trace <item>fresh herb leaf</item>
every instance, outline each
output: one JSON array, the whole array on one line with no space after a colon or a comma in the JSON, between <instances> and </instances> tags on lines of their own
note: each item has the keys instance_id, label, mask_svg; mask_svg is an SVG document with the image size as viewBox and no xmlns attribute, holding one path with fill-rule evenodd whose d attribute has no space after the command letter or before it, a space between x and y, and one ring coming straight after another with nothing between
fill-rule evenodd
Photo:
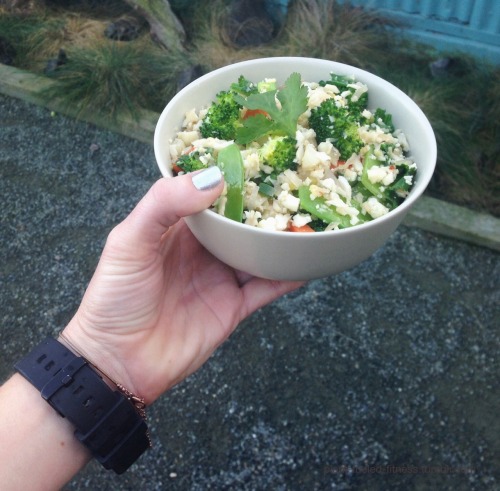
<instances>
[{"instance_id":1,"label":"fresh herb leaf","mask_svg":"<svg viewBox=\"0 0 500 491\"><path fill-rule=\"evenodd\" d=\"M242 126L237 129L236 142L240 144L246 144L270 133L277 135L295 137L298 117L307 110L307 98L308 92L306 87L302 85L300 73L292 73L285 82L283 89L251 94L246 98L236 95L235 101L250 110L261 110L267 112L268 118L260 113L245 119ZM281 107L278 106L276 99L278 100Z\"/></svg>"},{"instance_id":2,"label":"fresh herb leaf","mask_svg":"<svg viewBox=\"0 0 500 491\"><path fill-rule=\"evenodd\" d=\"M275 131L275 124L263 114L257 114L244 120L244 127L238 127L236 131L236 143L243 145L252 142L269 133Z\"/></svg>"}]
</instances>

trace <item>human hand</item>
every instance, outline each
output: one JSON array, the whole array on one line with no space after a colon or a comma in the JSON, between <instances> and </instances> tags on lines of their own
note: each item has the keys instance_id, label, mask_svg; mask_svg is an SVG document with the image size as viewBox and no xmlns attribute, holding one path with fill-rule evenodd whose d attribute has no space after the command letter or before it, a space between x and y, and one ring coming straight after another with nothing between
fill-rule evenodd
<instances>
[{"instance_id":1,"label":"human hand","mask_svg":"<svg viewBox=\"0 0 500 491\"><path fill-rule=\"evenodd\" d=\"M157 181L128 217L110 233L97 268L77 312L64 331L64 336L88 360L132 392L143 397L148 405L165 391L198 369L233 331L240 321L265 304L298 287L302 283L265 280L237 271L222 263L203 248L190 231L182 218L208 208L223 190L223 179L215 166L200 178L209 183L208 188L200 190L193 185L192 174Z\"/></svg>"}]
</instances>

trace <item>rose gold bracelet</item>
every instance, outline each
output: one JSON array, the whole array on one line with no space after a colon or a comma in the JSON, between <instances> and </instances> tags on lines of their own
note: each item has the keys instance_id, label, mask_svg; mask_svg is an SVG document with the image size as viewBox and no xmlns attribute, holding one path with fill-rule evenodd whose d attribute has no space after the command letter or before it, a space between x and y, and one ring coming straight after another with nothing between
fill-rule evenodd
<instances>
[{"instance_id":1,"label":"rose gold bracelet","mask_svg":"<svg viewBox=\"0 0 500 491\"><path fill-rule=\"evenodd\" d=\"M81 353L65 335L62 331L59 334L59 338L64 341L73 352L83 358L99 373L113 384L115 385L119 392L123 394L134 406L141 417L145 420L147 419L146 412L146 406L144 398L142 398L134 394L127 389L120 383L117 382L112 378L105 372L88 359L88 357ZM148 434L149 441L151 447L151 441Z\"/></svg>"}]
</instances>

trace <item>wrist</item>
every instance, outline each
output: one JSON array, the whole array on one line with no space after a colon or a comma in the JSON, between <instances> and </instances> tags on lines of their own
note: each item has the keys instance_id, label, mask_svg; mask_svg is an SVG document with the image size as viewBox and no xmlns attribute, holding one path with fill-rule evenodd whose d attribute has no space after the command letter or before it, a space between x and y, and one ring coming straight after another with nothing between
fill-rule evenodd
<instances>
[{"instance_id":1,"label":"wrist","mask_svg":"<svg viewBox=\"0 0 500 491\"><path fill-rule=\"evenodd\" d=\"M42 482L47 489L61 489L91 458L90 452L74 438L72 425L49 406L40 396L40 392L21 375L15 373L0 389L0 416L2 423L0 430L0 480L2 489L38 489Z\"/></svg>"},{"instance_id":2,"label":"wrist","mask_svg":"<svg viewBox=\"0 0 500 491\"><path fill-rule=\"evenodd\" d=\"M72 352L61 343L51 338L47 338L15 364L15 368L30 384L38 390L45 402L68 421L74 428L74 434L77 440L90 450L93 456L106 468L122 474L150 445L148 431L143 415L137 409L135 401L122 392L110 388L84 358Z\"/></svg>"}]
</instances>

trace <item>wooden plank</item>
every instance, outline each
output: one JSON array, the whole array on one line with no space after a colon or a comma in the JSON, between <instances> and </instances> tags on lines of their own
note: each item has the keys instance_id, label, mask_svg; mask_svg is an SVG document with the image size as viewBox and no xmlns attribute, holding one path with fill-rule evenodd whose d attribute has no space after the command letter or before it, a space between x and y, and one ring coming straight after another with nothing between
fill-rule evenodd
<instances>
[{"instance_id":1,"label":"wooden plank","mask_svg":"<svg viewBox=\"0 0 500 491\"><path fill-rule=\"evenodd\" d=\"M500 251L500 219L488 214L478 212L450 203L445 202L431 197L423 196L417 202L408 214L403 223L409 226L415 226L434 233Z\"/></svg>"}]
</instances>

